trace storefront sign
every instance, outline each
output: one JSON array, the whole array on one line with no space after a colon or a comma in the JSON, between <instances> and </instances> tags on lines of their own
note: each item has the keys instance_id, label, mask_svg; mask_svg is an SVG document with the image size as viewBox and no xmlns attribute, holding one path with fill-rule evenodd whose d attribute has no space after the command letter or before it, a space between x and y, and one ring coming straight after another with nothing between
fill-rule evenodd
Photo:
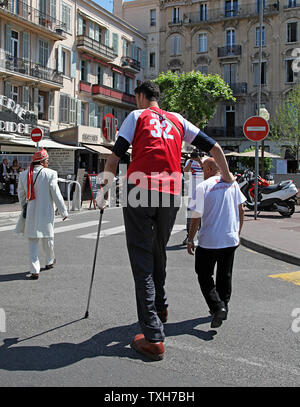
<instances>
[{"instance_id":1,"label":"storefront sign","mask_svg":"<svg viewBox=\"0 0 300 407\"><path fill-rule=\"evenodd\" d=\"M104 141L102 141L101 133L101 129L99 128L88 126L78 126L78 142L80 143L95 144L100 144Z\"/></svg>"},{"instance_id":2,"label":"storefront sign","mask_svg":"<svg viewBox=\"0 0 300 407\"><path fill-rule=\"evenodd\" d=\"M37 117L28 110L25 109L18 104L13 100L4 95L0 95L0 106L2 107L2 111L0 113L0 133L7 133L26 134L30 135L32 128L36 125L37 121Z\"/></svg>"},{"instance_id":3,"label":"storefront sign","mask_svg":"<svg viewBox=\"0 0 300 407\"><path fill-rule=\"evenodd\" d=\"M49 157L49 168L50 168L57 171L59 176L64 178L68 175L73 175L74 173L75 159L75 154L74 150L49 149L48 151Z\"/></svg>"}]
</instances>

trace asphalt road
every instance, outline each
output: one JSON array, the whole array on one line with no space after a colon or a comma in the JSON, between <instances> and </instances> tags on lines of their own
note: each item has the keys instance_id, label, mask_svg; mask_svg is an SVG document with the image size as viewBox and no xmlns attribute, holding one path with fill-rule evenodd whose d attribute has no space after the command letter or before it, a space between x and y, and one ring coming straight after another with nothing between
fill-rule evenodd
<instances>
[{"instance_id":1,"label":"asphalt road","mask_svg":"<svg viewBox=\"0 0 300 407\"><path fill-rule=\"evenodd\" d=\"M55 242L57 265L55 269L42 272L39 281L26 280L28 270L27 240L13 233L12 229L16 219L7 218L0 221L0 247L1 255L0 278L0 308L6 319L5 328L0 322L0 386L51 386L150 387L155 390L161 386L187 387L216 386L220 387L245 386L300 386L300 361L299 356L300 334L295 328L300 326L292 312L298 308L300 313L299 286L279 278L271 278L270 275L300 271L298 267L285 263L241 247L237 250L234 271L233 292L228 319L219 329L211 329L208 309L200 292L194 268L194 260L180 244L184 238L185 213L182 209L177 218L176 227L168 245L168 265L167 290L169 302L169 322L165 325L166 339L166 352L164 361L154 362L146 360L129 347L134 335L140 332L137 322L133 282L125 242L122 214L119 208L105 210L104 215L96 271L88 319L83 319L85 313L92 268L99 212L93 210L78 214L72 214L70 220L65 222L57 221Z\"/></svg>"}]
</instances>

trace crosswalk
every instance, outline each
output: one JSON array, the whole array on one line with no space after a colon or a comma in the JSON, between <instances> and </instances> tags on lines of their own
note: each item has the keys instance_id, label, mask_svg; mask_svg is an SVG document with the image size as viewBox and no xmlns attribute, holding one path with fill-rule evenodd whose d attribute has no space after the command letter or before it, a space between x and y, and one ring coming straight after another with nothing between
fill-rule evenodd
<instances>
[{"instance_id":1,"label":"crosswalk","mask_svg":"<svg viewBox=\"0 0 300 407\"><path fill-rule=\"evenodd\" d=\"M82 239L97 239L97 229L99 220L89 220L77 223L73 223L73 218L71 221L72 223L68 224L69 221L64 222L59 218L55 218L55 235L62 233L72 232L74 233L74 237ZM106 238L110 236L123 234L125 233L125 229L124 225L115 226L109 227L111 222L112 221L107 220L103 220L101 228L100 238ZM14 231L16 223L13 224L0 226L0 233L3 232ZM177 224L173 226L172 235L179 232L185 230L185 225ZM80 234L81 230L88 228L93 228L94 230L88 233Z\"/></svg>"}]
</instances>

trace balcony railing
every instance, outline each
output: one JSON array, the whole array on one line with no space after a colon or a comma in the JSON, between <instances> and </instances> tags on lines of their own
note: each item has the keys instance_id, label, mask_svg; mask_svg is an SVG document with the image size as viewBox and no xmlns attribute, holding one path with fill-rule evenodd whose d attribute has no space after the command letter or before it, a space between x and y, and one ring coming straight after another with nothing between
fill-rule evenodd
<instances>
[{"instance_id":1,"label":"balcony railing","mask_svg":"<svg viewBox=\"0 0 300 407\"><path fill-rule=\"evenodd\" d=\"M136 101L135 96L131 95L115 89L108 87L104 85L100 85L96 84L97 85L92 85L92 94L95 95L100 95L114 99L115 99L122 102L131 104L135 106L136 106Z\"/></svg>"},{"instance_id":2,"label":"balcony railing","mask_svg":"<svg viewBox=\"0 0 300 407\"><path fill-rule=\"evenodd\" d=\"M233 94L236 95L243 94L247 94L247 82L242 82L240 83L230 83L229 85L232 90Z\"/></svg>"},{"instance_id":3,"label":"balcony railing","mask_svg":"<svg viewBox=\"0 0 300 407\"><path fill-rule=\"evenodd\" d=\"M127 56L123 56L121 59L121 66L124 67L128 67L133 69L137 71L140 71L141 66L140 62L132 58Z\"/></svg>"},{"instance_id":4,"label":"balcony railing","mask_svg":"<svg viewBox=\"0 0 300 407\"><path fill-rule=\"evenodd\" d=\"M218 47L218 57L224 57L237 56L241 55L241 45L227 45L229 46Z\"/></svg>"},{"instance_id":5,"label":"balcony railing","mask_svg":"<svg viewBox=\"0 0 300 407\"><path fill-rule=\"evenodd\" d=\"M1 58L0 63L0 68L4 69L7 71L29 76L54 83L59 85L63 85L63 78L62 74L57 71L47 67L44 67L37 63L24 59L14 57L8 54L4 54L4 58Z\"/></svg>"},{"instance_id":6,"label":"balcony railing","mask_svg":"<svg viewBox=\"0 0 300 407\"><path fill-rule=\"evenodd\" d=\"M113 49L87 36L83 35L77 35L77 47L82 47L88 50L95 52L106 59L106 60L110 60L113 61L116 57L116 55Z\"/></svg>"},{"instance_id":7,"label":"balcony railing","mask_svg":"<svg viewBox=\"0 0 300 407\"><path fill-rule=\"evenodd\" d=\"M290 1L286 6L286 4L282 7L285 9L291 9L296 7L300 7L300 2L298 1Z\"/></svg>"},{"instance_id":8,"label":"balcony railing","mask_svg":"<svg viewBox=\"0 0 300 407\"><path fill-rule=\"evenodd\" d=\"M235 8L226 10L225 7L221 8L209 8L209 6L205 12L195 12L185 13L183 16L183 24L193 24L209 22L215 22L231 18L248 18L258 16L259 11L255 2L251 4L242 4ZM265 6L263 13L266 15L279 13L279 4L278 6L275 0L274 3Z\"/></svg>"},{"instance_id":9,"label":"balcony railing","mask_svg":"<svg viewBox=\"0 0 300 407\"><path fill-rule=\"evenodd\" d=\"M2 10L22 18L23 19L39 26L41 26L53 32L58 34L63 35L63 31L66 30L66 24L62 22L51 16L44 13L39 10L32 7L28 4L19 0L17 1L5 0L0 3L0 11Z\"/></svg>"}]
</instances>

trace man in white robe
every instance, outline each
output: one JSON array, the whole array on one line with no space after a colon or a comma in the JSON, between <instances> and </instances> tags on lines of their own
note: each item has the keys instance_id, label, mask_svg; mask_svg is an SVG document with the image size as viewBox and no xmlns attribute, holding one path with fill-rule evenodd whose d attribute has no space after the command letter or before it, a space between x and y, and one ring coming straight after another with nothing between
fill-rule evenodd
<instances>
[{"instance_id":1,"label":"man in white robe","mask_svg":"<svg viewBox=\"0 0 300 407\"><path fill-rule=\"evenodd\" d=\"M28 238L29 244L30 266L31 279L38 279L40 271L40 262L38 256L38 246L41 241L44 250L46 269L52 268L56 262L54 252L54 206L56 205L60 214L64 220L69 216L64 201L57 183L57 172L48 168L48 154L46 150L42 149L33 155L32 162L29 168L20 174L18 189L18 196L22 209L27 204L26 218L21 214L15 230L16 233L24 233L24 236Z\"/></svg>"}]
</instances>

